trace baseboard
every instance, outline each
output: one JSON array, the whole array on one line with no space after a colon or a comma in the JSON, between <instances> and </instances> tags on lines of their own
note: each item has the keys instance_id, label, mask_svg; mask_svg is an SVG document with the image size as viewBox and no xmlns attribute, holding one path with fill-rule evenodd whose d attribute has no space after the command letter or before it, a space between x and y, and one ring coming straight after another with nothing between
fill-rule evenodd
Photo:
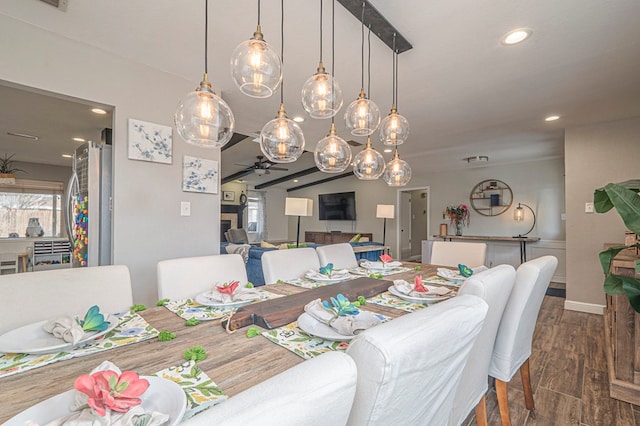
<instances>
[{"instance_id":1,"label":"baseboard","mask_svg":"<svg viewBox=\"0 0 640 426\"><path fill-rule=\"evenodd\" d=\"M574 301L566 300L564 304L564 309L574 311L603 315L605 306L604 305L579 302Z\"/></svg>"}]
</instances>

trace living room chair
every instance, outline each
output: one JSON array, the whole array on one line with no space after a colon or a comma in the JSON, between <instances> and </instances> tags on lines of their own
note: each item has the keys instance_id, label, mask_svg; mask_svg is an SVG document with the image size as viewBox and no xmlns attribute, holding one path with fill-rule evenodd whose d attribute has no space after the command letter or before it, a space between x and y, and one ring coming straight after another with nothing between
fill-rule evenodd
<instances>
[{"instance_id":1,"label":"living room chair","mask_svg":"<svg viewBox=\"0 0 640 426\"><path fill-rule=\"evenodd\" d=\"M356 389L357 371L353 359L342 352L329 352L303 362L294 367L240 393L219 404L212 407L181 424L187 426L227 425L231 426L260 425L269 426L292 425L313 426L336 425L345 425L351 409Z\"/></svg>"},{"instance_id":2,"label":"living room chair","mask_svg":"<svg viewBox=\"0 0 640 426\"><path fill-rule=\"evenodd\" d=\"M200 293L210 290L216 284L234 280L238 280L243 286L247 281L245 265L242 257L238 254L223 254L217 255L171 259L158 262L157 267L157 286L159 299L170 299L174 300L194 297Z\"/></svg>"},{"instance_id":3,"label":"living room chair","mask_svg":"<svg viewBox=\"0 0 640 426\"><path fill-rule=\"evenodd\" d=\"M299 278L306 272L311 269L318 271L320 264L315 248L300 248L277 250L268 251L263 254L261 258L265 284L273 284L280 280L286 281L288 279Z\"/></svg>"},{"instance_id":4,"label":"living room chair","mask_svg":"<svg viewBox=\"0 0 640 426\"><path fill-rule=\"evenodd\" d=\"M488 373L497 333L505 308L515 282L516 270L510 265L500 265L473 275L465 281L458 292L459 296L472 295L482 298L489 306L485 321L471 351L473 357L472 362L468 362L462 372L462 378L455 396L449 424L454 425L460 425L475 407L476 420L477 426L487 426L487 416L485 395L488 389Z\"/></svg>"},{"instance_id":5,"label":"living room chair","mask_svg":"<svg viewBox=\"0 0 640 426\"><path fill-rule=\"evenodd\" d=\"M508 301L499 327L489 370L489 375L495 378L500 413L503 426L510 425L510 420L507 390L507 385L519 369L522 381L526 407L530 412L531 417L535 419L535 409L529 369L529 359L531 355L532 340L536 322L544 296L557 267L559 261L553 256L544 256L524 263L518 267L516 274L516 283Z\"/></svg>"},{"instance_id":6,"label":"living room chair","mask_svg":"<svg viewBox=\"0 0 640 426\"><path fill-rule=\"evenodd\" d=\"M132 287L128 267L123 265L102 266L41 271L4 275L0 287L0 299L2 303L2 321L0 321L0 334L21 326L63 315L84 315L91 306L98 305L101 312L111 314L126 311L133 305Z\"/></svg>"},{"instance_id":7,"label":"living room chair","mask_svg":"<svg viewBox=\"0 0 640 426\"><path fill-rule=\"evenodd\" d=\"M489 306L479 297L467 295L454 298L406 315L369 329L353 338L346 353L355 360L358 370L358 380L356 393L348 424L356 426L365 425L446 425L464 366L469 358L473 344L481 328Z\"/></svg>"},{"instance_id":8,"label":"living room chair","mask_svg":"<svg viewBox=\"0 0 640 426\"><path fill-rule=\"evenodd\" d=\"M244 228L231 228L225 232L225 236L227 240L227 242L231 243L240 244L249 244L249 238L247 233Z\"/></svg>"},{"instance_id":9,"label":"living room chair","mask_svg":"<svg viewBox=\"0 0 640 426\"><path fill-rule=\"evenodd\" d=\"M315 247L319 260L321 266L325 266L329 263L333 263L334 269L344 269L357 267L358 263L352 246L348 243L341 243L337 244L333 244Z\"/></svg>"},{"instance_id":10,"label":"living room chair","mask_svg":"<svg viewBox=\"0 0 640 426\"><path fill-rule=\"evenodd\" d=\"M485 264L487 245L483 243L457 242L445 241L434 241L431 248L431 256L428 263L434 265L438 265L457 268L459 264L463 264L471 268L477 267Z\"/></svg>"}]
</instances>

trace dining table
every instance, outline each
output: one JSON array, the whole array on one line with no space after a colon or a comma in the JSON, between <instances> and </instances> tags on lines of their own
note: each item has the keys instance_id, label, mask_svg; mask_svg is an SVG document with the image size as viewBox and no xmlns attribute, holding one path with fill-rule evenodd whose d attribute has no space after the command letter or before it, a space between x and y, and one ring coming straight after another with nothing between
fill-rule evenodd
<instances>
[{"instance_id":1,"label":"dining table","mask_svg":"<svg viewBox=\"0 0 640 426\"><path fill-rule=\"evenodd\" d=\"M143 375L150 375L167 367L185 362L183 355L186 349L199 344L206 352L206 359L197 362L198 366L230 397L272 377L304 361L302 357L259 335L248 338L247 327L229 333L221 324L221 320L201 321L197 326L187 326L184 319L162 306L153 306L137 313L157 330L166 330L175 334L175 339L164 341L155 338L124 346L54 363L0 378L0 423L41 401L71 389L76 378L91 371L105 360L111 361L123 371L131 370ZM403 262L404 272L377 278L388 280L402 279L413 281L416 275L428 276L436 274L437 266L415 263ZM306 288L282 282L258 288L284 297L310 291ZM392 319L408 313L398 309L367 303L365 309ZM258 326L260 332L266 330Z\"/></svg>"}]
</instances>

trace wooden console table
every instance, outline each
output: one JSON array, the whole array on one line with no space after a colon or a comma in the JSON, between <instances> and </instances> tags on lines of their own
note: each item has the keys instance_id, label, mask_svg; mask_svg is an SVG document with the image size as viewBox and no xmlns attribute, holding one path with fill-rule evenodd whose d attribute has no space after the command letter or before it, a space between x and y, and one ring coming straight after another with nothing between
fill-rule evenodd
<instances>
[{"instance_id":1,"label":"wooden console table","mask_svg":"<svg viewBox=\"0 0 640 426\"><path fill-rule=\"evenodd\" d=\"M373 241L372 233L354 233L332 232L306 231L304 241L313 243L322 244L328 244L345 243L350 241L354 237L359 234L361 235L361 238L368 238L370 242Z\"/></svg>"},{"instance_id":2,"label":"wooden console table","mask_svg":"<svg viewBox=\"0 0 640 426\"><path fill-rule=\"evenodd\" d=\"M536 242L541 239L538 237L515 237L493 236L467 236L445 235L434 235L434 237L439 238L443 238L444 241L448 240L450 241L454 239L467 240L490 241L504 241L502 242L511 241L513 242L518 241L520 245L520 259L521 263L527 262L526 255L526 242Z\"/></svg>"},{"instance_id":3,"label":"wooden console table","mask_svg":"<svg viewBox=\"0 0 640 426\"><path fill-rule=\"evenodd\" d=\"M605 329L606 354L609 373L610 397L634 404L640 405L640 314L636 313L631 306L626 295L606 295L606 308L604 317ZM620 275L640 278L640 274L635 274L635 260L640 258L636 255L622 252L612 261L612 273Z\"/></svg>"}]
</instances>

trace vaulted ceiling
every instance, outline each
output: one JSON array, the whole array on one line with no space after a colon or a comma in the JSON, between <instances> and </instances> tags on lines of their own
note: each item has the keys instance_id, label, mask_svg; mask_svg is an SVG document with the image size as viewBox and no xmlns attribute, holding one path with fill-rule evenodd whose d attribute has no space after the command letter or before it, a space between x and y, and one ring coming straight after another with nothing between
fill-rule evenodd
<instances>
[{"instance_id":1,"label":"vaulted ceiling","mask_svg":"<svg viewBox=\"0 0 640 426\"><path fill-rule=\"evenodd\" d=\"M469 167L463 157L488 155L490 165L562 157L564 128L640 115L640 2L633 0L540 0L536 2L457 0L439 2L372 0L372 4L399 30L414 47L399 56L399 110L411 123L410 140L400 147L400 154L417 172ZM202 74L203 0L69 1L65 13L37 0L3 0L0 12L128 58L197 82ZM222 152L222 177L238 176L245 171L247 184L261 185L314 167L312 151L293 164L275 165L289 170L257 174L248 170L262 153L254 140L264 124L276 115L279 100L277 95L265 100L245 97L234 85L229 74L229 57L237 44L249 38L255 29L257 5L254 0L210 1L209 75L215 89L227 100L236 117L237 143ZM284 103L290 116L304 115L300 100L300 87L316 69L319 57L319 0L286 0L285 5ZM346 104L355 99L360 88L360 22L340 4L336 4L336 75L342 87ZM391 104L391 50L374 36L371 47L371 97L386 115ZM280 50L280 1L263 0L261 21L266 40ZM307 118L301 125L309 152L328 131L329 121ZM499 39L513 28L531 28L533 36L517 46L503 46ZM331 1L324 0L324 65L330 66L330 33ZM276 185L287 188L331 177L319 172L300 177L299 183L288 180ZM347 134L341 112L336 118L338 132L344 139L354 139ZM555 113L562 117L556 122L544 122L544 117ZM0 127L0 144L5 144L5 127Z\"/></svg>"}]
</instances>

